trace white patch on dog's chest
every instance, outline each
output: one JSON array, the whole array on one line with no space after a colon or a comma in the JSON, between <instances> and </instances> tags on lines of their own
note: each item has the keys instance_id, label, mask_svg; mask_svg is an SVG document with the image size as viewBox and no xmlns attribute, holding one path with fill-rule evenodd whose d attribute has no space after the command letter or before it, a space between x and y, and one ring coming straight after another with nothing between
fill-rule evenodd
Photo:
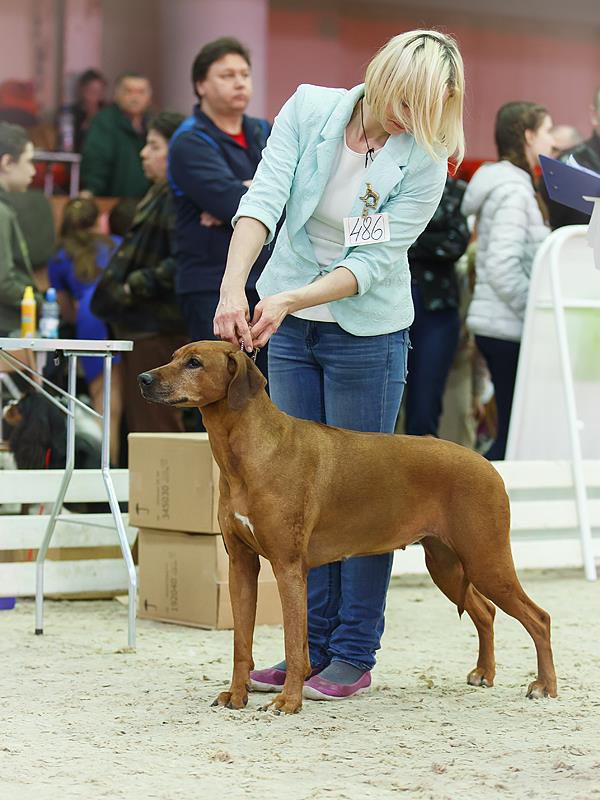
<instances>
[{"instance_id":1,"label":"white patch on dog's chest","mask_svg":"<svg viewBox=\"0 0 600 800\"><path fill-rule=\"evenodd\" d=\"M253 536L255 536L254 527L250 520L248 516L245 516L235 512L234 517L239 521L246 527L249 529Z\"/></svg>"}]
</instances>

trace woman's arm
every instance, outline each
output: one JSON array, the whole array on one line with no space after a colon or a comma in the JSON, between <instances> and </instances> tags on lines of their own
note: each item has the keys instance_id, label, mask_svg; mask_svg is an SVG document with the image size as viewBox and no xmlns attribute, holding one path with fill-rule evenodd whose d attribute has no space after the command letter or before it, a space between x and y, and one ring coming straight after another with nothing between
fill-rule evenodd
<instances>
[{"instance_id":1,"label":"woman's arm","mask_svg":"<svg viewBox=\"0 0 600 800\"><path fill-rule=\"evenodd\" d=\"M242 340L249 353L253 350L252 339L249 329L249 310L244 288L251 269L265 243L268 231L264 224L258 220L250 217L243 217L238 221L231 240L224 277L221 286L219 303L216 310L214 321L214 334L221 339L237 345Z\"/></svg>"},{"instance_id":2,"label":"woman's arm","mask_svg":"<svg viewBox=\"0 0 600 800\"><path fill-rule=\"evenodd\" d=\"M528 217L527 212L528 204L536 201L524 194L518 193L509 188L499 201L493 217L490 222L490 235L487 249L485 267L485 278L498 297L518 316L522 318L526 308L529 285L529 276L525 271L523 266L526 253L528 237Z\"/></svg>"},{"instance_id":3,"label":"woman's arm","mask_svg":"<svg viewBox=\"0 0 600 800\"><path fill-rule=\"evenodd\" d=\"M298 128L296 114L296 93L286 103L276 118L259 166L248 191L242 199L236 215L233 220L234 232L231 240L225 272L221 286L220 299L214 319L214 332L217 337L238 344L242 339L248 351L252 350L252 338L248 327L249 315L244 289L247 278L265 243L271 241L288 199L299 156Z\"/></svg>"},{"instance_id":4,"label":"woman's arm","mask_svg":"<svg viewBox=\"0 0 600 800\"><path fill-rule=\"evenodd\" d=\"M300 86L295 93L284 105L276 117L262 157L248 191L242 198L238 209L232 221L234 227L241 218L250 217L261 221L269 231L266 240L267 245L274 239L276 228L290 195L293 180L300 155L300 138L299 134L304 88Z\"/></svg>"},{"instance_id":5,"label":"woman's arm","mask_svg":"<svg viewBox=\"0 0 600 800\"><path fill-rule=\"evenodd\" d=\"M304 287L281 293L265 298L256 306L251 326L251 343L253 347L263 347L279 327L285 316L296 311L348 297L356 294L358 290L358 283L353 273L341 265L325 276Z\"/></svg>"}]
</instances>

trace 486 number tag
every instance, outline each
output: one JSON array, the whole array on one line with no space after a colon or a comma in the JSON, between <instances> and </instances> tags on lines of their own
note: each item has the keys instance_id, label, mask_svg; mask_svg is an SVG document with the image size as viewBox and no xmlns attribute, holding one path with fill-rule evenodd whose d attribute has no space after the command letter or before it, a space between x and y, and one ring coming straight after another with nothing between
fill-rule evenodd
<instances>
[{"instance_id":1,"label":"486 number tag","mask_svg":"<svg viewBox=\"0 0 600 800\"><path fill-rule=\"evenodd\" d=\"M389 219L388 213L378 213L365 216L346 217L343 219L345 238L345 246L350 247L374 244L379 244L390 240Z\"/></svg>"}]
</instances>

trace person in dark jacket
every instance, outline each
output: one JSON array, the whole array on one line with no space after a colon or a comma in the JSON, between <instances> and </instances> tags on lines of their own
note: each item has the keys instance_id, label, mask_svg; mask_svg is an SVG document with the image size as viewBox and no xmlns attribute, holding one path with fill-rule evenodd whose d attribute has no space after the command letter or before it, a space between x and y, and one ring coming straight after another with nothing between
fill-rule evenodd
<instances>
[{"instance_id":1,"label":"person in dark jacket","mask_svg":"<svg viewBox=\"0 0 600 800\"><path fill-rule=\"evenodd\" d=\"M129 432L179 432L184 430L181 410L148 403L140 395L136 375L169 361L173 352L188 341L185 332L185 325L174 292L175 263L172 254L174 219L172 200L167 180L167 156L169 140L184 118L181 114L162 112L150 122L146 145L141 154L146 175L154 184L138 205L132 224L98 284L91 302L92 311L110 325L116 337L135 341L133 352L123 354L124 405Z\"/></svg>"},{"instance_id":2,"label":"person in dark jacket","mask_svg":"<svg viewBox=\"0 0 600 800\"><path fill-rule=\"evenodd\" d=\"M105 105L105 96L107 85L106 79L102 73L92 68L86 70L80 74L77 80L75 94L75 102L60 109L58 116L58 146L63 151L81 153L87 132L94 118Z\"/></svg>"},{"instance_id":3,"label":"person in dark jacket","mask_svg":"<svg viewBox=\"0 0 600 800\"><path fill-rule=\"evenodd\" d=\"M565 162L571 155L579 165L600 173L600 86L595 93L594 100L590 108L593 131L590 138L572 148L561 153L560 160ZM543 179L539 185L540 194L547 207L550 226L553 230L564 226L580 224L587 225L590 220L590 215L556 202L550 200Z\"/></svg>"},{"instance_id":4,"label":"person in dark jacket","mask_svg":"<svg viewBox=\"0 0 600 800\"><path fill-rule=\"evenodd\" d=\"M470 237L467 222L460 209L466 184L448 176L440 203L428 226L408 252L415 317L410 330L411 346L408 358L408 379L405 396L405 432L414 435L437 435L442 409L442 400L447 379L458 344L460 329L458 282L454 266L466 250Z\"/></svg>"},{"instance_id":5,"label":"person in dark jacket","mask_svg":"<svg viewBox=\"0 0 600 800\"><path fill-rule=\"evenodd\" d=\"M221 38L206 45L197 56L192 66L192 82L199 101L192 114L174 135L169 148L169 177L175 200L176 216L176 289L190 337L194 340L214 339L213 323L232 233L231 221L253 177L270 131L268 121L247 116L245 112L252 95L250 56L246 48L235 39ZM254 286L268 258L266 247L257 260L246 286L251 315L259 298ZM259 366L266 376L266 349L259 354Z\"/></svg>"},{"instance_id":6,"label":"person in dark jacket","mask_svg":"<svg viewBox=\"0 0 600 800\"><path fill-rule=\"evenodd\" d=\"M33 162L33 146L29 140L26 131L20 126L0 122L0 336L6 336L20 327L20 305L26 286L35 286L29 254L25 239L14 210L9 199L9 192L25 192L35 173ZM36 292L36 298L38 305L42 298Z\"/></svg>"},{"instance_id":7,"label":"person in dark jacket","mask_svg":"<svg viewBox=\"0 0 600 800\"><path fill-rule=\"evenodd\" d=\"M83 149L81 167L81 187L95 196L142 197L149 188L149 183L143 171L140 154L145 142L147 127L147 116L152 96L151 85L147 78L133 73L129 73L122 76L117 82L114 102L96 114L88 130Z\"/></svg>"}]
</instances>

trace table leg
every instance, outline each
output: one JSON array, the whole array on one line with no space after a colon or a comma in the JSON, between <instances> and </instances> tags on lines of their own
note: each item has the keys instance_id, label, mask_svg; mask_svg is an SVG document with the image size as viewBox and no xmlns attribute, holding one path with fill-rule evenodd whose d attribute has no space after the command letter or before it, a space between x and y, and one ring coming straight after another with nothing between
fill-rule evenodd
<instances>
[{"instance_id":1,"label":"table leg","mask_svg":"<svg viewBox=\"0 0 600 800\"><path fill-rule=\"evenodd\" d=\"M110 462L111 376L112 356L107 354L104 358L103 413L102 448L101 470L122 553L128 572L128 646L133 649L136 641L137 576L122 517L110 472Z\"/></svg>"},{"instance_id":2,"label":"table leg","mask_svg":"<svg viewBox=\"0 0 600 800\"><path fill-rule=\"evenodd\" d=\"M69 413L67 417L67 441L66 464L58 494L51 513L43 541L40 547L36 561L36 593L35 616L35 635L43 635L44 571L44 563L49 545L55 529L57 517L61 513L66 492L69 485L74 467L75 455L75 407L77 360L77 355L68 355L68 392L69 396L67 405Z\"/></svg>"}]
</instances>

